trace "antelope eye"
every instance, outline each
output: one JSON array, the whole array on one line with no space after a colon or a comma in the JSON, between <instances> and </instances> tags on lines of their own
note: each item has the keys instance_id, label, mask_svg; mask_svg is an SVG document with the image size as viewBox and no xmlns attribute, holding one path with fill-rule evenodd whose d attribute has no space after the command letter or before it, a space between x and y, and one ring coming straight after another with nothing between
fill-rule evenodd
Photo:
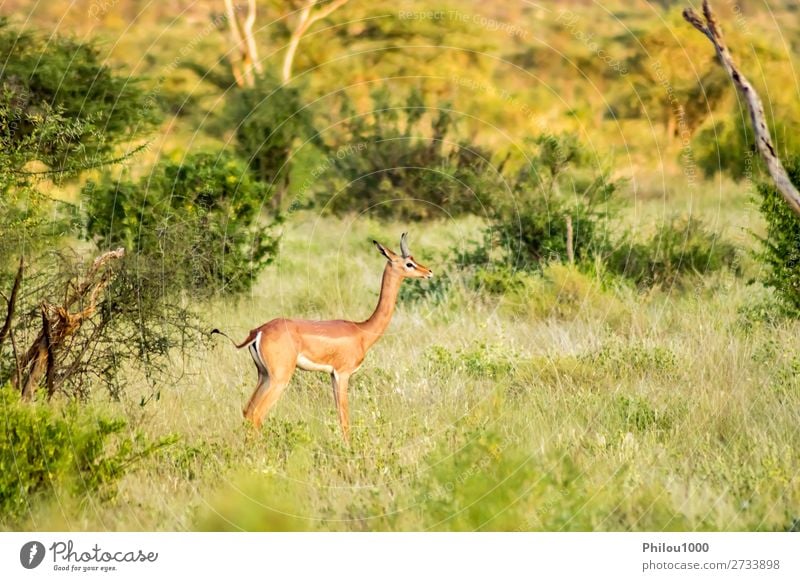
<instances>
[{"instance_id":1,"label":"antelope eye","mask_svg":"<svg viewBox=\"0 0 800 581\"><path fill-rule=\"evenodd\" d=\"M410 268L414 268L414 264L410 262L408 262L407 264L406 262L406 267Z\"/></svg>"}]
</instances>

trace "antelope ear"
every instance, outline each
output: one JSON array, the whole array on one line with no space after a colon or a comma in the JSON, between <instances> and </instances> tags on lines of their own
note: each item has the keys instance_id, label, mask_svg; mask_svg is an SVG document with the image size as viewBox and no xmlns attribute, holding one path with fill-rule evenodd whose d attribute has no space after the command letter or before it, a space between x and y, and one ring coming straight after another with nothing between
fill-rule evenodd
<instances>
[{"instance_id":1,"label":"antelope ear","mask_svg":"<svg viewBox=\"0 0 800 581\"><path fill-rule=\"evenodd\" d=\"M372 241L376 246L379 251L390 261L392 261L396 258L396 254L375 240Z\"/></svg>"}]
</instances>

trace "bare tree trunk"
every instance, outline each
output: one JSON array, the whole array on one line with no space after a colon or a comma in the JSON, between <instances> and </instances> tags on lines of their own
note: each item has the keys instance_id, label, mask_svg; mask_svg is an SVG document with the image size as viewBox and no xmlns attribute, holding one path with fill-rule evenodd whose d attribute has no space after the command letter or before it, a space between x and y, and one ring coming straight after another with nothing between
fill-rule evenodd
<instances>
[{"instance_id":1,"label":"bare tree trunk","mask_svg":"<svg viewBox=\"0 0 800 581\"><path fill-rule=\"evenodd\" d=\"M567 231L566 236L566 249L567 257L569 264L574 264L575 259L574 255L573 236L573 227L572 216L568 214L566 217L566 227Z\"/></svg>"},{"instance_id":2,"label":"bare tree trunk","mask_svg":"<svg viewBox=\"0 0 800 581\"><path fill-rule=\"evenodd\" d=\"M308 0L300 13L299 20L291 36L284 59L282 69L282 79L284 83L288 83L292 77L293 64L299 44L302 38L313 24L325 18L342 6L349 0L334 0L315 13L313 10L317 4L317 0Z\"/></svg>"},{"instance_id":3,"label":"bare tree trunk","mask_svg":"<svg viewBox=\"0 0 800 581\"><path fill-rule=\"evenodd\" d=\"M703 19L690 7L683 11L684 19L705 35L713 44L720 62L744 98L747 105L755 134L757 147L777 188L794 213L800 218L800 193L790 179L776 152L770 135L762 102L752 85L741 73L735 64L727 47L708 0L703 0Z\"/></svg>"},{"instance_id":4,"label":"bare tree trunk","mask_svg":"<svg viewBox=\"0 0 800 581\"><path fill-rule=\"evenodd\" d=\"M288 83L291 79L292 75L293 62L301 39L310 26L311 11L315 3L315 0L310 0L302 10L301 9L299 20L296 27L292 33L283 62L282 73L282 79L284 83Z\"/></svg>"},{"instance_id":5,"label":"bare tree trunk","mask_svg":"<svg viewBox=\"0 0 800 581\"><path fill-rule=\"evenodd\" d=\"M36 389L40 382L43 374L47 371L48 379L49 384L52 377L52 371L53 367L51 331L50 322L47 316L46 308L43 303L41 307L42 321L42 331L26 356L23 367L31 366L25 382L21 390L21 394L22 398L29 401L33 399ZM48 397L50 397L49 390L48 384Z\"/></svg>"},{"instance_id":6,"label":"bare tree trunk","mask_svg":"<svg viewBox=\"0 0 800 581\"><path fill-rule=\"evenodd\" d=\"M263 74L263 68L258 57L256 44L254 38L253 32L256 16L256 0L248 0L248 11L244 22L240 22L233 0L224 0L225 4L227 25L231 35L232 48L229 57L233 74L238 86L243 87L253 87L255 83L255 74Z\"/></svg>"}]
</instances>

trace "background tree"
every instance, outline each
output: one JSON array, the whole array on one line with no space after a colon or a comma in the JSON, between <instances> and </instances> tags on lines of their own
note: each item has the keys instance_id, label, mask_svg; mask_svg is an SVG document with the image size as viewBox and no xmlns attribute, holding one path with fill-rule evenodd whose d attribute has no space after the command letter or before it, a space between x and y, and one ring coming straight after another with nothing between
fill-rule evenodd
<instances>
[{"instance_id":1,"label":"background tree","mask_svg":"<svg viewBox=\"0 0 800 581\"><path fill-rule=\"evenodd\" d=\"M145 137L158 120L158 112L150 106L139 79L116 74L110 67L102 62L95 46L59 36L48 38L34 32L20 30L10 25L7 19L0 18L0 61L3 65L0 77L0 225L0 271L15 266L19 250L37 248L63 233L69 226L62 220L68 217L65 206L56 204L38 187L44 182L68 180L87 170L109 164L119 157L132 154L119 149L123 145Z\"/></svg>"},{"instance_id":2,"label":"background tree","mask_svg":"<svg viewBox=\"0 0 800 581\"><path fill-rule=\"evenodd\" d=\"M304 35L313 27L315 23L328 17L335 11L340 8L348 2L348 0L332 0L328 3L323 3L318 0L303 0L302 5L297 11L298 13L297 21L292 29L291 35L286 50L281 71L281 78L284 83L288 83L291 81L295 57L300 43Z\"/></svg>"},{"instance_id":3,"label":"background tree","mask_svg":"<svg viewBox=\"0 0 800 581\"><path fill-rule=\"evenodd\" d=\"M163 161L147 176L135 181L116 179L106 174L99 183L90 182L82 189L86 211L86 234L101 248L125 247L136 253L140 265L145 261L153 262L161 271L161 286L174 294L177 290L197 296L233 293L248 289L255 278L272 259L277 248L277 239L270 231L271 223L262 218L262 211L268 204L272 191L251 176L245 164L230 153L193 153L180 162Z\"/></svg>"},{"instance_id":4,"label":"background tree","mask_svg":"<svg viewBox=\"0 0 800 581\"><path fill-rule=\"evenodd\" d=\"M679 12L672 10L663 22L655 23L635 32L638 48L626 60L625 67L630 73L630 86L620 85L612 102L615 116L639 118L646 116L660 122L668 139L672 140L682 136L692 136L723 99L729 89L724 73L708 58L698 63L691 60L692 56L698 54L701 42L681 25Z\"/></svg>"}]
</instances>

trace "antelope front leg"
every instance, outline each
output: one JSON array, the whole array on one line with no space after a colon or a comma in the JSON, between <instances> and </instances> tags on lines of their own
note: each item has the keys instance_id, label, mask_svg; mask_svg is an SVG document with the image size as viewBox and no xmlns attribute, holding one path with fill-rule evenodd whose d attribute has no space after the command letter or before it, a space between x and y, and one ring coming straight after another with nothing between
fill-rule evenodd
<instances>
[{"instance_id":1,"label":"antelope front leg","mask_svg":"<svg viewBox=\"0 0 800 581\"><path fill-rule=\"evenodd\" d=\"M349 415L347 391L350 375L345 373L338 373L335 371L331 374L334 399L343 433L344 440L349 444Z\"/></svg>"}]
</instances>

